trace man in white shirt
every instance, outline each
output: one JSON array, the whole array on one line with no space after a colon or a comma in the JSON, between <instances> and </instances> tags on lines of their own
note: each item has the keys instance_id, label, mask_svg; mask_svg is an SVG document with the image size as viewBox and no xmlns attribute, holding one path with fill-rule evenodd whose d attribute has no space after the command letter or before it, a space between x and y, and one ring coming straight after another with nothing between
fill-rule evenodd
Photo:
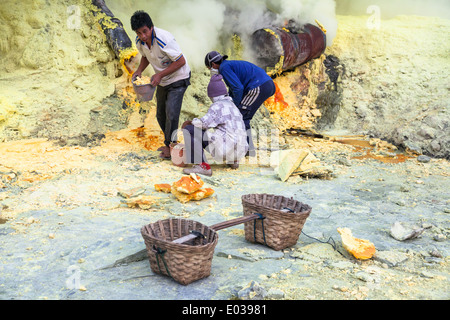
<instances>
[{"instance_id":1,"label":"man in white shirt","mask_svg":"<svg viewBox=\"0 0 450 320\"><path fill-rule=\"evenodd\" d=\"M177 136L172 137L174 131L178 129L180 113L184 94L187 88L190 84L190 68L182 52L173 35L169 32L154 26L150 17L145 11L136 11L131 18L131 27L137 33L136 42L136 46L142 57L139 66L132 76L133 79L141 75L148 65L151 64L155 72L151 79L151 85L157 87L156 95L157 103L157 112L156 117L159 125L164 134L165 139L164 146L157 150L161 151L160 157L166 159L170 159L170 142L177 143Z\"/></svg>"}]
</instances>

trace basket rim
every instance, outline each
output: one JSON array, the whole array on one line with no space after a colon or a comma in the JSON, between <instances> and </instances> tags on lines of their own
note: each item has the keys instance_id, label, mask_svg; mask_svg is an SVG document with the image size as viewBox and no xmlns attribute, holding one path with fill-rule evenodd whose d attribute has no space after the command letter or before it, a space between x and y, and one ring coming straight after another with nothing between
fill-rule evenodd
<instances>
[{"instance_id":1,"label":"basket rim","mask_svg":"<svg viewBox=\"0 0 450 320\"><path fill-rule=\"evenodd\" d=\"M290 198L280 195L271 194L263 193L255 193L251 194L246 194L241 196L242 203L246 203L252 205L264 207L267 210L271 210L285 214L302 215L308 215L312 212L312 207L309 205L303 202L293 199L292 197ZM281 197L285 199L292 200L298 203L302 203L302 208L306 207L306 209L302 211L298 212L283 212L279 209L264 206L255 202L249 200L248 197L253 196L251 195L256 195L277 197Z\"/></svg>"},{"instance_id":2,"label":"basket rim","mask_svg":"<svg viewBox=\"0 0 450 320\"><path fill-rule=\"evenodd\" d=\"M178 218L169 218L167 219L159 220L153 223L147 224L141 227L141 234L144 240L157 241L162 243L165 245L175 246L181 248L200 249L205 248L209 246L214 245L218 242L218 235L217 231L202 223L194 220ZM193 246L193 245L182 243L174 243L171 241L149 235L146 229L147 226L159 224L159 221L163 223L170 220L175 221L179 220L194 221L197 225L204 226L208 230L213 233L212 240L206 244L198 245Z\"/></svg>"}]
</instances>

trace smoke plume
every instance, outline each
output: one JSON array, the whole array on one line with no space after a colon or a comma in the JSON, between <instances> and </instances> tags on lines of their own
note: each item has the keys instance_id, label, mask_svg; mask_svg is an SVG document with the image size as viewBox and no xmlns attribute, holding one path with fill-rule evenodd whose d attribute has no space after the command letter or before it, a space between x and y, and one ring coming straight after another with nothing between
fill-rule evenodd
<instances>
[{"instance_id":1,"label":"smoke plume","mask_svg":"<svg viewBox=\"0 0 450 320\"><path fill-rule=\"evenodd\" d=\"M195 69L204 67L204 56L211 50L226 51L227 41L234 34L240 35L245 50L247 45L247 40L251 34L258 29L273 26L282 26L288 21L292 19L301 25L307 23L315 24L316 18L327 30L327 44L331 45L332 41L336 34L337 28L337 23L335 15L335 0L251 0L247 1L237 0L168 0L164 1L156 0L107 0L106 3L111 10L123 23L130 37L134 40L135 34L130 25L130 17L137 10L145 10L152 18L154 25L170 32L174 35L189 63L191 68Z\"/></svg>"}]
</instances>

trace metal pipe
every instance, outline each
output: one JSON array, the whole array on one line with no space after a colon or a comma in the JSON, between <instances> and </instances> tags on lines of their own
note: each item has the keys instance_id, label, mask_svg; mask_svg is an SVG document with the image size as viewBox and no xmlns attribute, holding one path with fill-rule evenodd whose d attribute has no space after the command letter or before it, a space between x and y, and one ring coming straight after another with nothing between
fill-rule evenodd
<instances>
[{"instance_id":1,"label":"metal pipe","mask_svg":"<svg viewBox=\"0 0 450 320\"><path fill-rule=\"evenodd\" d=\"M292 32L286 28L276 27L266 28L255 31L252 35L252 47L255 53L256 64L265 70L270 75L275 75L294 68L322 55L326 47L326 33L320 28L310 24L306 24L301 28L300 32Z\"/></svg>"},{"instance_id":2,"label":"metal pipe","mask_svg":"<svg viewBox=\"0 0 450 320\"><path fill-rule=\"evenodd\" d=\"M108 43L113 50L117 57L120 58L121 51L128 49L132 47L132 42L125 30L123 25L121 21L113 15L113 14L105 4L104 0L92 0L92 4L96 6L99 10L107 16L98 20L99 23L103 31L106 36ZM93 13L96 15L96 12Z\"/></svg>"},{"instance_id":3,"label":"metal pipe","mask_svg":"<svg viewBox=\"0 0 450 320\"><path fill-rule=\"evenodd\" d=\"M98 22L102 29L106 37L107 42L128 73L128 74L132 74L135 68L136 61L133 61L139 53L133 46L133 44L130 38L126 32L121 21L117 18L114 15L106 5L104 0L92 0L92 4L95 6L92 11L95 17L99 12L105 14L99 16Z\"/></svg>"}]
</instances>

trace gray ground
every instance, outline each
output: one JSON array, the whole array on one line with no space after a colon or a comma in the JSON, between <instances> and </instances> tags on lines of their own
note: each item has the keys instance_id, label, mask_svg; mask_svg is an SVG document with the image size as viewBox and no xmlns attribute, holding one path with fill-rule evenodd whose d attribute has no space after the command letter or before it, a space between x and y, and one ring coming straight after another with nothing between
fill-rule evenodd
<instances>
[{"instance_id":1,"label":"gray ground","mask_svg":"<svg viewBox=\"0 0 450 320\"><path fill-rule=\"evenodd\" d=\"M18 213L14 219L0 221L0 299L206 299L287 299L306 300L333 299L449 299L448 239L450 206L449 198L448 162L439 159L424 163L412 158L403 163L388 164L375 160L354 160L352 152L330 152L315 155L333 168L334 178L326 179L293 177L283 183L267 168L246 164L235 171L216 166L212 177L203 180L216 191L212 197L195 203L181 204L169 194L155 192L154 183L170 183L181 178L181 169L167 161L161 162L150 153L147 157L123 157L116 161L98 160L102 164L90 169L78 170L22 188L12 185L0 192L0 204L4 214ZM219 231L219 240L215 250L210 276L186 286L152 272L145 254L138 254L146 247L139 230L143 225L170 217L184 217L210 225L242 215L241 195L250 193L269 193L291 197L310 205L313 209L295 246L281 251L244 241L243 225ZM337 227L349 227L355 237L371 240L378 251L371 260L356 261L342 246ZM140 186L145 187L145 193L160 198L159 204L148 210L129 208L121 203L122 198L116 191ZM396 222L423 227L425 231L417 238L399 242L390 235L390 228Z\"/></svg>"}]
</instances>

